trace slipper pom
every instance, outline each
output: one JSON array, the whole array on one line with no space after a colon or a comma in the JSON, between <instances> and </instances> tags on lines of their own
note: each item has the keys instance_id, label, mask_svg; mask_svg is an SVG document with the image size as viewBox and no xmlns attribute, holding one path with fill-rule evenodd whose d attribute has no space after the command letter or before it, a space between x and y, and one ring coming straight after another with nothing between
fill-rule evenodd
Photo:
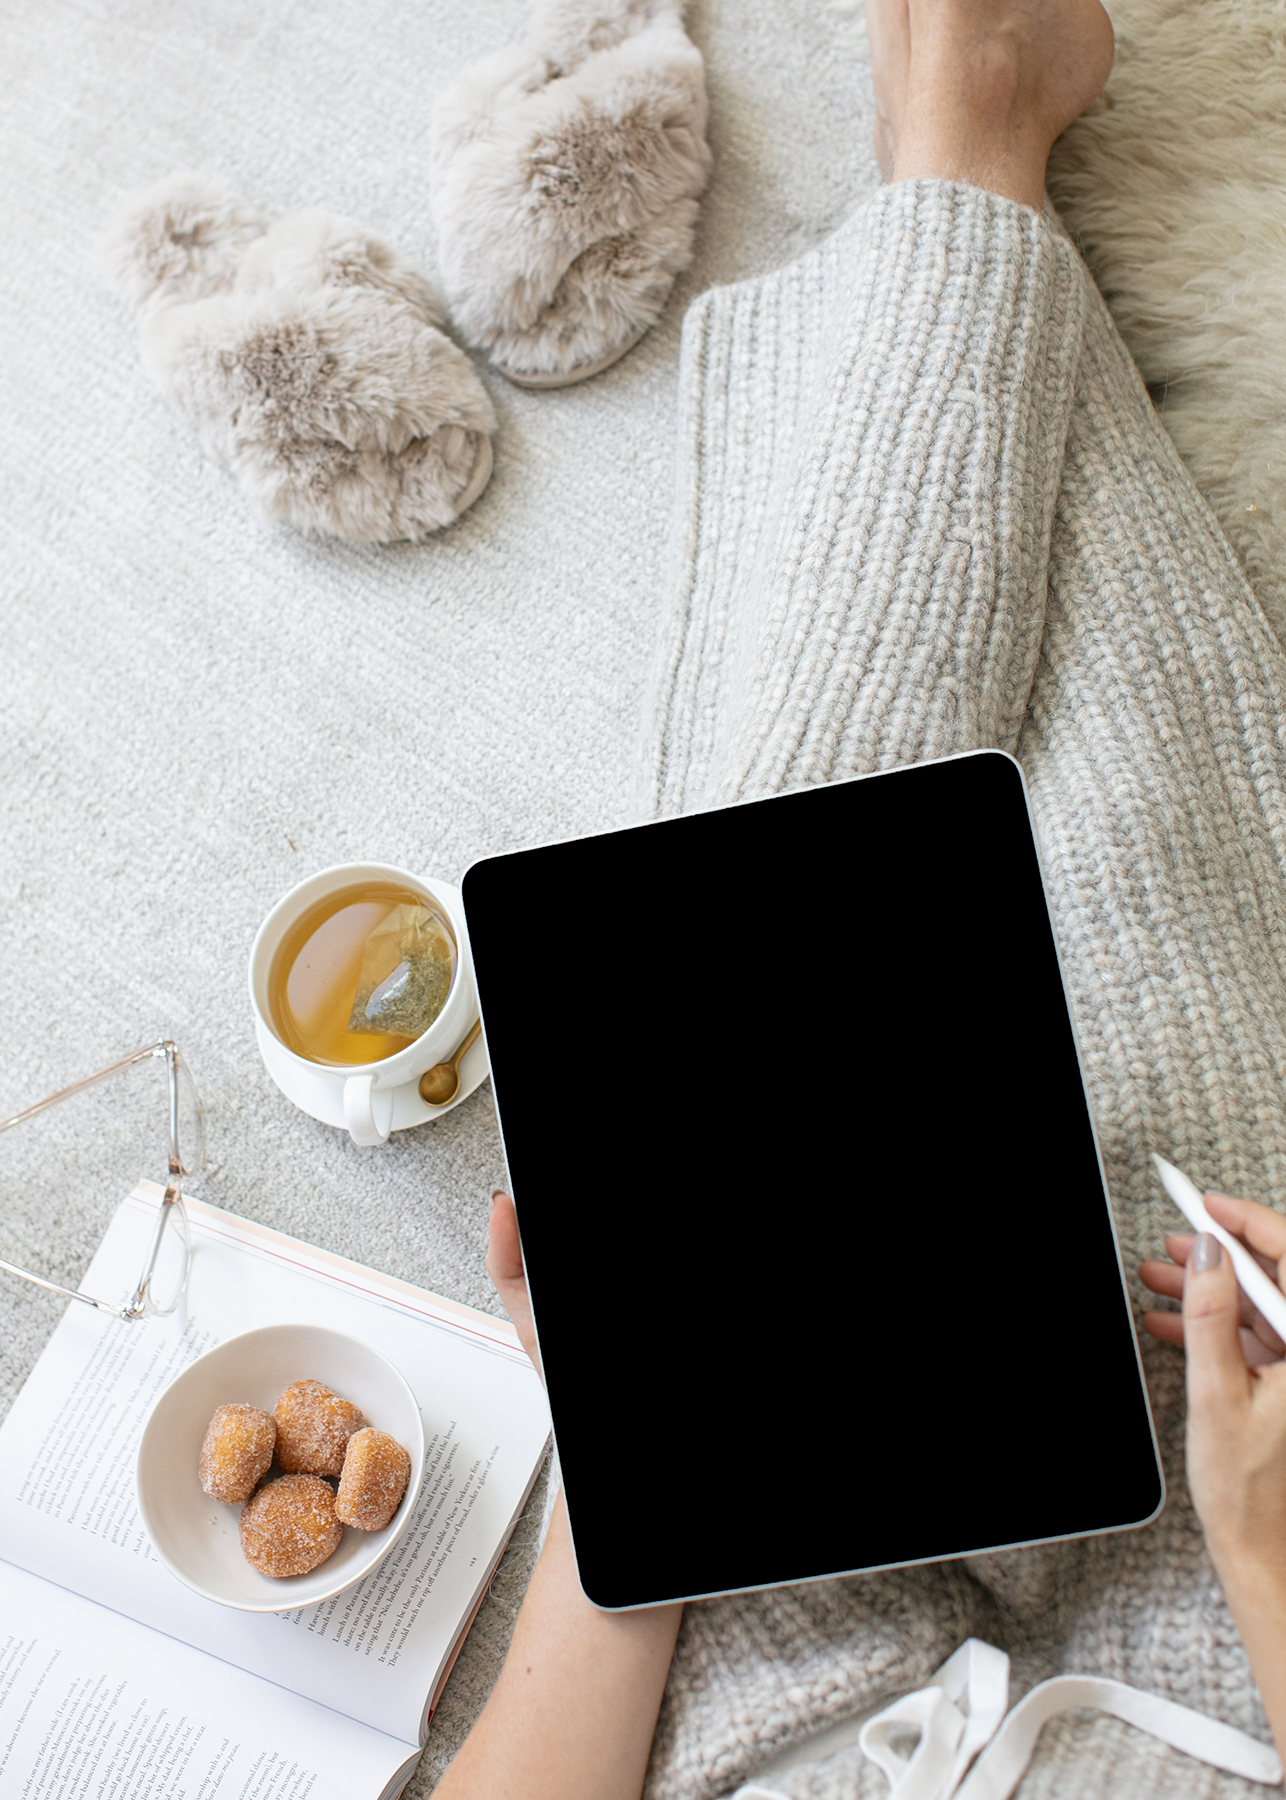
<instances>
[{"instance_id":1,"label":"slipper pom","mask_svg":"<svg viewBox=\"0 0 1286 1800\"><path fill-rule=\"evenodd\" d=\"M197 300L230 288L242 253L264 230L264 221L218 183L199 173L181 171L121 201L98 237L97 252L104 275L121 297L138 310L158 299L184 301Z\"/></svg>"},{"instance_id":2,"label":"slipper pom","mask_svg":"<svg viewBox=\"0 0 1286 1800\"><path fill-rule=\"evenodd\" d=\"M273 289L316 290L324 287L372 289L402 299L427 323L440 327L446 319L441 299L427 279L386 244L352 220L312 209L289 215L273 224L242 256L236 279L237 290L248 293Z\"/></svg>"}]
</instances>

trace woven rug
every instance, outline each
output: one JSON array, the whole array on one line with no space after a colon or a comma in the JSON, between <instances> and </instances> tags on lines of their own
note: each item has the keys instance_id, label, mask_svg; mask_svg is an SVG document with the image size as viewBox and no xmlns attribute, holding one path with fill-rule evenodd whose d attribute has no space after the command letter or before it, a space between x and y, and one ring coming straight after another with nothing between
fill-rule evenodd
<instances>
[{"instance_id":1,"label":"woven rug","mask_svg":"<svg viewBox=\"0 0 1286 1800\"><path fill-rule=\"evenodd\" d=\"M5 996L0 1112L6 1112L166 1032L184 1047L210 1107L209 1201L494 1311L483 1262L488 1194L504 1173L488 1086L444 1120L364 1152L285 1102L258 1064L246 995L245 966L256 924L283 890L327 863L370 857L455 880L476 855L610 826L627 816L639 714L665 572L679 331L685 302L704 287L772 267L821 240L874 187L861 7L810 0L693 0L689 27L708 59L715 174L703 207L697 255L660 324L617 369L567 393L523 394L481 368L501 417L492 487L460 525L427 544L379 549L317 544L261 523L151 390L139 366L131 321L94 275L90 239L114 197L182 166L208 168L270 214L315 204L358 217L432 275L435 245L423 174L432 95L459 66L517 33L522 0L395 8L374 0L181 1L52 0L38 8L3 0L8 97L3 116L0 479L5 508L0 990ZM1118 10L1122 54L1107 97L1060 145L1050 183L1164 406L1164 415L1279 624L1286 612L1273 526L1284 371L1275 347L1286 243L1273 218L1286 162L1286 41L1280 5L1132 2ZM1 1254L78 1277L118 1195L158 1166L155 1123L144 1104L97 1113L93 1134L0 1145ZM457 1665L411 1795L428 1793L488 1694L529 1572L539 1490ZM42 1294L7 1283L0 1292L0 1405L13 1398L59 1314ZM551 1102L550 1154L578 1122L574 1084Z\"/></svg>"}]
</instances>

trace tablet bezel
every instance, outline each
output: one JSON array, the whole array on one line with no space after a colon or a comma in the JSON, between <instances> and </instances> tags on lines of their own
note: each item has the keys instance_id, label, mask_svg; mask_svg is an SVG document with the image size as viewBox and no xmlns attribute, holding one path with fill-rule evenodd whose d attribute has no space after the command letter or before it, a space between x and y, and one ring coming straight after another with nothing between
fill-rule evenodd
<instances>
[{"instance_id":1,"label":"tablet bezel","mask_svg":"<svg viewBox=\"0 0 1286 1800\"><path fill-rule=\"evenodd\" d=\"M988 750L961 753L895 770L878 772L827 785L837 787L876 781L964 761L1000 758L1016 772L1025 810L1031 848L1040 877L1050 941L1054 952L1094 1155L1116 1263L1121 1305L1130 1327L1136 1375L1151 1444L1158 1496L1152 1509L1141 1517L1079 1530L967 1546L955 1550L818 1572L811 1570L767 1580L674 1593L622 1604L610 1604L583 1589L593 1605L604 1611L623 1612L731 1594L767 1591L783 1586L919 1567L1002 1550L1023 1549L1143 1528L1157 1519L1166 1502L1166 1481L1117 1231L1109 1196L1101 1146L1086 1079L1084 1058L1071 1007L1065 964L1050 904L1048 879L1041 858L1029 791L1020 764L1004 751ZM653 829L651 824L612 828L570 839L556 839L473 862L463 878L464 907L472 941L475 929L469 918L469 877L482 866L493 867L529 850L546 850L618 836L623 831ZM508 1166L510 1162L500 1093L488 1044L498 1127ZM738 803L737 807L790 802L790 792ZM576 1549L575 1509L568 1503L567 1514L574 1554ZM719 806L681 815L686 819L729 811ZM486 1013L482 998L484 979L477 979L485 1042ZM556 1445L559 1415L551 1399ZM539 1316L533 1295L533 1313L539 1345ZM521 1238L522 1200L515 1194ZM660 829L672 821L654 821Z\"/></svg>"}]
</instances>

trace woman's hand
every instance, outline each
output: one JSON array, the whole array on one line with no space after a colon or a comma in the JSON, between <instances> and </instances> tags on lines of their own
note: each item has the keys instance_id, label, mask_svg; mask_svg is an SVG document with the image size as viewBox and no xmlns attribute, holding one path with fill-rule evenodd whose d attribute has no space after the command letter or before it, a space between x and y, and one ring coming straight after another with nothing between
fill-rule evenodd
<instances>
[{"instance_id":1,"label":"woman's hand","mask_svg":"<svg viewBox=\"0 0 1286 1800\"><path fill-rule=\"evenodd\" d=\"M1152 1335L1187 1348L1187 1466L1190 1491L1279 1748L1286 1749L1286 1363L1281 1340L1239 1289L1229 1255L1212 1234L1177 1234L1166 1241L1173 1263L1144 1262L1139 1275L1155 1293L1182 1298L1182 1314L1153 1312L1144 1321ZM1280 1288L1286 1271L1286 1219L1264 1206L1208 1194L1204 1203L1213 1219L1245 1244Z\"/></svg>"},{"instance_id":2,"label":"woman's hand","mask_svg":"<svg viewBox=\"0 0 1286 1800\"><path fill-rule=\"evenodd\" d=\"M1279 1286L1286 1288L1286 1218L1264 1206L1209 1193L1204 1202L1213 1219L1247 1245L1260 1265ZM1282 1340L1238 1287L1239 1327L1244 1360L1250 1368L1277 1361L1286 1353ZM1139 1272L1143 1283L1156 1294L1181 1300L1184 1292L1184 1269L1192 1249L1193 1234L1167 1234L1166 1248L1172 1262L1144 1261ZM1179 1312L1148 1312L1144 1317L1145 1328L1160 1340L1182 1346L1185 1342L1184 1315Z\"/></svg>"},{"instance_id":3,"label":"woman's hand","mask_svg":"<svg viewBox=\"0 0 1286 1800\"><path fill-rule=\"evenodd\" d=\"M1186 1346L1188 1397L1187 1463L1190 1489L1213 1556L1226 1585L1266 1576L1286 1577L1286 1346L1240 1290L1230 1258L1212 1235L1175 1234L1166 1241L1173 1263L1145 1262L1140 1277L1153 1292L1183 1299L1183 1314L1154 1312L1145 1316L1145 1326L1155 1337ZM1246 1244L1269 1275L1281 1285L1286 1269L1286 1219L1264 1206L1208 1194L1204 1201L1212 1217Z\"/></svg>"},{"instance_id":4,"label":"woman's hand","mask_svg":"<svg viewBox=\"0 0 1286 1800\"><path fill-rule=\"evenodd\" d=\"M513 1199L497 1189L493 1194L486 1269L526 1352L543 1382L543 1371L536 1339Z\"/></svg>"}]
</instances>

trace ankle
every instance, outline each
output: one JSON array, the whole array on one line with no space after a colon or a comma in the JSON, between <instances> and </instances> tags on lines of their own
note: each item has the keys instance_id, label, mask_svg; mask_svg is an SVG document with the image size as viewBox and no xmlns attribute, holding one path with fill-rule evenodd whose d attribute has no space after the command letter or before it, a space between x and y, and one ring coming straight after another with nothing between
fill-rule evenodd
<instances>
[{"instance_id":1,"label":"ankle","mask_svg":"<svg viewBox=\"0 0 1286 1800\"><path fill-rule=\"evenodd\" d=\"M1019 131L997 132L990 123L983 129L968 122L932 121L902 133L891 179L932 179L957 181L994 193L1042 212L1045 201L1045 175L1050 145L1041 136Z\"/></svg>"},{"instance_id":2,"label":"ankle","mask_svg":"<svg viewBox=\"0 0 1286 1800\"><path fill-rule=\"evenodd\" d=\"M889 180L914 177L961 180L1039 209L1043 206L1046 162L1055 139L1099 93L1111 69L1113 50L1112 26L1099 0L866 0L880 125L876 135L881 167Z\"/></svg>"},{"instance_id":3,"label":"ankle","mask_svg":"<svg viewBox=\"0 0 1286 1800\"><path fill-rule=\"evenodd\" d=\"M1040 210L1043 206L1046 165L1053 140L1029 80L1025 80L1020 47L1012 36L1001 31L962 41L946 36L935 39L925 54L913 57L892 179L933 178L964 181Z\"/></svg>"}]
</instances>

